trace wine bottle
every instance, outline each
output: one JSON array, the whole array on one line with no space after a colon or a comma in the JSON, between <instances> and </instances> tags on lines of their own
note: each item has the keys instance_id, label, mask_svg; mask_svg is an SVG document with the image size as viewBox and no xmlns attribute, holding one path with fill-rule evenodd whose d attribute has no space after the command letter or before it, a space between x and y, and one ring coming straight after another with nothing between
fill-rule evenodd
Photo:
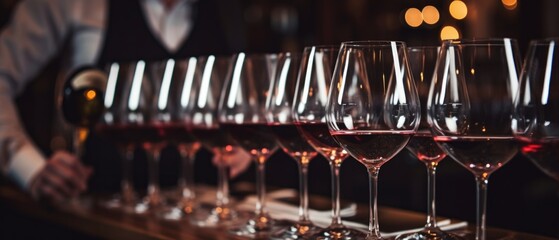
<instances>
[{"instance_id":1,"label":"wine bottle","mask_svg":"<svg viewBox=\"0 0 559 240\"><path fill-rule=\"evenodd\" d=\"M88 66L77 69L71 74L65 83L63 91L63 95L61 107L65 120L76 127L83 128L92 128L100 118L105 110L103 99L104 99L104 91L108 78L105 72L97 68Z\"/></svg>"}]
</instances>

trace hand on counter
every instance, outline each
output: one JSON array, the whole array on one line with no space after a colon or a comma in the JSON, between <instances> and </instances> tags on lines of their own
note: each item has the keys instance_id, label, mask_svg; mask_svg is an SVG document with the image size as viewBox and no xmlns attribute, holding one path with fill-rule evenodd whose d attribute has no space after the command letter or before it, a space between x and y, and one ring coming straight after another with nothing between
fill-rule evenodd
<instances>
[{"instance_id":1,"label":"hand on counter","mask_svg":"<svg viewBox=\"0 0 559 240\"><path fill-rule=\"evenodd\" d=\"M33 179L30 186L30 191L33 197L40 199L45 199L51 201L58 202L63 201L76 196L86 190L87 186L87 181L93 170L83 165L76 156L65 151L57 151L48 159L46 164Z\"/></svg>"},{"instance_id":2,"label":"hand on counter","mask_svg":"<svg viewBox=\"0 0 559 240\"><path fill-rule=\"evenodd\" d=\"M232 179L237 176L243 172L247 169L251 162L251 156L246 151L239 147L232 147L231 150L226 151L222 153L216 153L212 159L213 163L216 165L222 164L226 164L230 169L229 174Z\"/></svg>"}]
</instances>

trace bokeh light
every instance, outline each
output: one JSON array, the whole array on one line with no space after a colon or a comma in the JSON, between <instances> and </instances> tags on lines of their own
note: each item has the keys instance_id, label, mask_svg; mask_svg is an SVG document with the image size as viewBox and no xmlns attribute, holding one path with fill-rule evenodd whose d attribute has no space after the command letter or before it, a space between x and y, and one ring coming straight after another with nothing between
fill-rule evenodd
<instances>
[{"instance_id":1,"label":"bokeh light","mask_svg":"<svg viewBox=\"0 0 559 240\"><path fill-rule=\"evenodd\" d=\"M467 15L468 11L467 5L462 1L458 0L452 1L449 7L449 10L452 17L458 20L464 19Z\"/></svg>"},{"instance_id":2,"label":"bokeh light","mask_svg":"<svg viewBox=\"0 0 559 240\"><path fill-rule=\"evenodd\" d=\"M422 13L423 21L428 24L435 24L439 21L440 15L438 9L435 7L430 5L427 5L422 9Z\"/></svg>"},{"instance_id":3,"label":"bokeh light","mask_svg":"<svg viewBox=\"0 0 559 240\"><path fill-rule=\"evenodd\" d=\"M89 101L93 100L94 98L95 100L96 95L96 91L92 90L89 90L85 92L86 99Z\"/></svg>"},{"instance_id":4,"label":"bokeh light","mask_svg":"<svg viewBox=\"0 0 559 240\"><path fill-rule=\"evenodd\" d=\"M444 27L443 27L440 33L440 36L441 40L458 39L460 38L460 35L458 31L455 27L451 26L446 26Z\"/></svg>"},{"instance_id":5,"label":"bokeh light","mask_svg":"<svg viewBox=\"0 0 559 240\"><path fill-rule=\"evenodd\" d=\"M421 12L419 9L415 8L409 8L405 13L405 20L408 25L412 27L417 27L421 25L423 21L423 17Z\"/></svg>"},{"instance_id":6,"label":"bokeh light","mask_svg":"<svg viewBox=\"0 0 559 240\"><path fill-rule=\"evenodd\" d=\"M517 6L517 0L501 0L502 3L505 8L509 10L514 10Z\"/></svg>"}]
</instances>

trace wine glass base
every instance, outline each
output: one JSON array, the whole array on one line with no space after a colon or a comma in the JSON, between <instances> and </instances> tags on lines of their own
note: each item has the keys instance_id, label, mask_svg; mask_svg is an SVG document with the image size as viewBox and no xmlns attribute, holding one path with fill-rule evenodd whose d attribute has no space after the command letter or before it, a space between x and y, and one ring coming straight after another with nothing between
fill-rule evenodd
<instances>
[{"instance_id":1,"label":"wine glass base","mask_svg":"<svg viewBox=\"0 0 559 240\"><path fill-rule=\"evenodd\" d=\"M342 225L337 225L335 226L331 226L327 228L326 228L312 236L310 239L323 240L341 240L366 239L366 234L363 232L355 229L347 228L346 226Z\"/></svg>"},{"instance_id":2,"label":"wine glass base","mask_svg":"<svg viewBox=\"0 0 559 240\"><path fill-rule=\"evenodd\" d=\"M164 206L166 206L166 202L159 196L146 196L142 202L136 204L133 208L133 212L137 214L153 214L158 215L162 212L164 211Z\"/></svg>"},{"instance_id":3,"label":"wine glass base","mask_svg":"<svg viewBox=\"0 0 559 240\"><path fill-rule=\"evenodd\" d=\"M191 224L201 227L231 226L236 223L238 223L239 219L237 212L230 208L220 207L215 207L210 210L198 210L192 215Z\"/></svg>"},{"instance_id":4,"label":"wine glass base","mask_svg":"<svg viewBox=\"0 0 559 240\"><path fill-rule=\"evenodd\" d=\"M437 228L433 228L435 229L425 229L419 232L398 235L395 239L398 240L462 240L463 238L453 234L445 232Z\"/></svg>"},{"instance_id":5,"label":"wine glass base","mask_svg":"<svg viewBox=\"0 0 559 240\"><path fill-rule=\"evenodd\" d=\"M252 238L264 238L269 239L270 235L273 230L274 222L272 218L266 213L261 213L249 219L247 223L241 226L237 227L230 228L229 232L235 235Z\"/></svg>"},{"instance_id":6,"label":"wine glass base","mask_svg":"<svg viewBox=\"0 0 559 240\"><path fill-rule=\"evenodd\" d=\"M120 210L126 213L134 213L135 206L137 203L136 197L135 196L131 197L128 199L123 198L122 195L116 195L106 200L103 200L99 203L98 203L101 207L114 210Z\"/></svg>"},{"instance_id":7,"label":"wine glass base","mask_svg":"<svg viewBox=\"0 0 559 240\"><path fill-rule=\"evenodd\" d=\"M183 220L190 216L194 215L194 209L197 209L198 205L192 200L183 200L174 206L169 207L165 208L160 212L159 217L165 220L174 221L178 221Z\"/></svg>"},{"instance_id":8,"label":"wine glass base","mask_svg":"<svg viewBox=\"0 0 559 240\"><path fill-rule=\"evenodd\" d=\"M278 239L276 240L284 239L297 240L304 239L308 239L321 229L315 226L310 222L298 222L291 225L283 228L278 231L274 232L270 237L272 239Z\"/></svg>"}]
</instances>

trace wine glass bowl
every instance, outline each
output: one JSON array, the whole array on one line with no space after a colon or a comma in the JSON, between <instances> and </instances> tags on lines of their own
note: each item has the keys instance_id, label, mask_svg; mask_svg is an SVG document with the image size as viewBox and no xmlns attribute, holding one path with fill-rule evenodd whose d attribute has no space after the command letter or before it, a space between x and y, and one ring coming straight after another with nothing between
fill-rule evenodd
<instances>
[{"instance_id":1,"label":"wine glass bowl","mask_svg":"<svg viewBox=\"0 0 559 240\"><path fill-rule=\"evenodd\" d=\"M527 157L540 169L549 176L559 181L559 162L557 157L559 154L559 119L556 114L559 109L559 94L554 90L558 89L559 79L559 63L553 60L559 55L559 51L556 45L559 44L559 38L549 39L535 40L531 42L525 60L523 69L521 73L519 91L514 104L514 111L512 127L515 136L520 144L520 151Z\"/></svg>"},{"instance_id":2,"label":"wine glass bowl","mask_svg":"<svg viewBox=\"0 0 559 240\"><path fill-rule=\"evenodd\" d=\"M457 40L443 42L437 62L428 100L428 115L434 139L445 152L461 165L474 174L477 184L477 216L476 239L485 239L485 225L486 193L489 175L508 162L517 153L517 144L512 135L511 125L513 101L518 89L518 78L517 73L520 66L518 58L518 48L515 40L504 39L470 40Z\"/></svg>"},{"instance_id":3,"label":"wine glass bowl","mask_svg":"<svg viewBox=\"0 0 559 240\"><path fill-rule=\"evenodd\" d=\"M382 165L391 159L404 148L411 137L417 130L420 120L420 105L416 88L409 70L405 43L392 41L358 41L342 43L333 75L332 86L337 86L330 89L326 111L326 118L330 132L339 144L354 158L367 168L370 178L370 212L369 231L365 239L382 239L379 229L377 211L377 182L379 171Z\"/></svg>"}]
</instances>

